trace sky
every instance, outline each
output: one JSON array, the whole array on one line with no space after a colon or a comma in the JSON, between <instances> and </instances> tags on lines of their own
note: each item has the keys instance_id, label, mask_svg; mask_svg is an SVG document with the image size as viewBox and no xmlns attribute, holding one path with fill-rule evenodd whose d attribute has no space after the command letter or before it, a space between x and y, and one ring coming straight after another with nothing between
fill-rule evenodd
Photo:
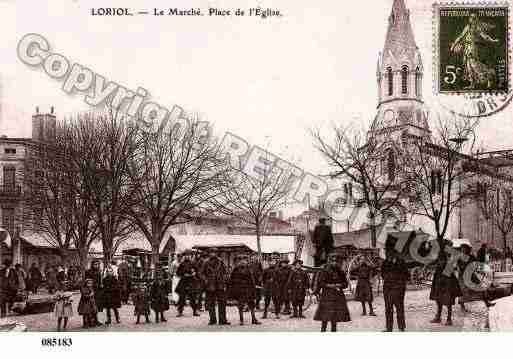
<instances>
[{"instance_id":1,"label":"sky","mask_svg":"<svg viewBox=\"0 0 513 359\"><path fill-rule=\"evenodd\" d=\"M330 172L323 159L314 149L307 129L351 122L366 125L372 121L376 113L377 99L376 70L378 54L383 49L392 0L361 0L357 1L239 0L110 1L57 0L48 2L0 0L0 21L2 28L0 55L0 80L1 102L0 135L27 137L31 136L31 117L37 105L44 112L54 105L59 118L90 109L80 94L69 96L61 90L62 82L50 79L41 68L30 68L16 57L17 42L27 33L39 33L48 40L53 51L133 90L142 87L150 91L151 99L171 109L176 104L212 123L219 137L229 131L292 161L305 171L321 174ZM91 7L128 7L133 11L169 8L170 4L178 8L243 8L256 7L280 9L283 17L263 19L256 17L187 17L142 15L129 17L90 16ZM405 0L411 15L416 42L422 54L425 68L423 90L427 105L434 100L432 77L433 45L432 0ZM482 121L478 133L490 150L513 148L512 104L503 111Z\"/></svg>"}]
</instances>

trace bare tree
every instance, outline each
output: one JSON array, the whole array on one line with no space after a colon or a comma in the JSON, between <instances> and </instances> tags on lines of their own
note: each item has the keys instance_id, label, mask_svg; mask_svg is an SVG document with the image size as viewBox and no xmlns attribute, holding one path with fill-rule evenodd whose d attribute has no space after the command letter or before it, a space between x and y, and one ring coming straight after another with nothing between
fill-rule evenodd
<instances>
[{"instance_id":1,"label":"bare tree","mask_svg":"<svg viewBox=\"0 0 513 359\"><path fill-rule=\"evenodd\" d=\"M332 171L330 175L332 179L343 179L351 182L362 204L367 208L370 224L371 246L376 248L377 238L376 224L379 217L385 217L394 212L401 206L401 199L404 188L404 179L400 177L398 168L400 151L398 143L392 139L380 140L372 130L358 129L353 126L341 126L334 124L331 130L333 138L323 135L319 129L314 129L310 131L313 138L314 146L326 160Z\"/></svg>"},{"instance_id":2,"label":"bare tree","mask_svg":"<svg viewBox=\"0 0 513 359\"><path fill-rule=\"evenodd\" d=\"M472 156L476 141L475 129L478 125L477 121L461 117L451 117L444 120L439 118L430 138L409 135L405 138L400 157L401 174L408 184L409 210L411 214L426 217L434 224L437 240L443 249L444 239L454 210L462 207L470 195L467 178L474 175L466 167L465 163L473 163L474 159Z\"/></svg>"},{"instance_id":3,"label":"bare tree","mask_svg":"<svg viewBox=\"0 0 513 359\"><path fill-rule=\"evenodd\" d=\"M287 176L276 166L270 160L265 162L269 165L260 165L257 173L246 171L242 164L238 167L230 167L229 171L225 172L226 176L223 181L219 181L219 195L213 198L217 210L225 215L228 215L254 228L257 240L257 247L258 255L262 256L261 239L269 220L270 213L286 206L290 199L293 187L292 178ZM265 159L270 159L272 156L266 151L268 155Z\"/></svg>"},{"instance_id":4,"label":"bare tree","mask_svg":"<svg viewBox=\"0 0 513 359\"><path fill-rule=\"evenodd\" d=\"M223 164L220 158L220 151L215 138L205 133L210 131L204 126L203 122L191 118L186 126L179 122L169 122L156 129L148 129L144 128L138 131L139 144L136 156L132 159L129 168L132 198L132 205L127 213L131 223L139 229L151 244L152 252L152 267L157 266L159 259L159 247L167 231L173 226L192 221L209 211L209 200L216 195L218 181L222 178L220 174L223 170Z\"/></svg>"},{"instance_id":5,"label":"bare tree","mask_svg":"<svg viewBox=\"0 0 513 359\"><path fill-rule=\"evenodd\" d=\"M58 249L62 259L69 254L69 250L74 248L78 253L80 266L83 274L86 267L90 246L98 235L93 208L94 200L92 190L88 184L87 177L86 163L77 143L77 133L68 120L58 123L54 138L46 143L36 143L33 148L32 155L28 157L25 178L26 185L29 190L29 194L25 199L31 211L27 215L26 222L32 230L43 237L49 244Z\"/></svg>"},{"instance_id":6,"label":"bare tree","mask_svg":"<svg viewBox=\"0 0 513 359\"><path fill-rule=\"evenodd\" d=\"M108 112L101 114L88 114L76 120L74 124L75 129L85 145L83 149L84 160L87 166L85 173L88 184L92 191L94 202L95 220L102 242L104 263L109 264L117 249L122 242L126 241L136 228L130 220L128 215L131 211L131 207L134 203L134 189L130 180L129 166L137 154L139 143L138 126L124 117L111 108Z\"/></svg>"},{"instance_id":7,"label":"bare tree","mask_svg":"<svg viewBox=\"0 0 513 359\"><path fill-rule=\"evenodd\" d=\"M510 180L495 179L495 181L481 181L476 183L476 191L475 191L478 207L486 219L491 221L494 226L498 229L502 236L504 254L507 254L507 237L513 230L513 182Z\"/></svg>"}]
</instances>

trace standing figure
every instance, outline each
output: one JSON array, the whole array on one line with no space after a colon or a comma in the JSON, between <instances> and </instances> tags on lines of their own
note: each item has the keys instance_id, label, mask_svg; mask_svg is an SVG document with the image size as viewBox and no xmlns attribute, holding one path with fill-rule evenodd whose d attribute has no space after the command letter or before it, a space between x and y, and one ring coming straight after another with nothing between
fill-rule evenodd
<instances>
[{"instance_id":1,"label":"standing figure","mask_svg":"<svg viewBox=\"0 0 513 359\"><path fill-rule=\"evenodd\" d=\"M272 299L275 310L276 319L279 318L281 304L279 299L280 289L277 283L277 274L278 268L277 264L280 253L274 252L271 256L270 266L264 269L262 276L263 291L264 297L264 311L262 319L266 319L269 307Z\"/></svg>"},{"instance_id":2,"label":"standing figure","mask_svg":"<svg viewBox=\"0 0 513 359\"><path fill-rule=\"evenodd\" d=\"M58 285L57 276L56 266L54 265L49 265L46 271L46 283L49 294L53 294Z\"/></svg>"},{"instance_id":3,"label":"standing figure","mask_svg":"<svg viewBox=\"0 0 513 359\"><path fill-rule=\"evenodd\" d=\"M19 263L15 265L15 270L17 277L17 293L21 293L26 291L27 289L27 276L25 271L22 266Z\"/></svg>"},{"instance_id":4,"label":"standing figure","mask_svg":"<svg viewBox=\"0 0 513 359\"><path fill-rule=\"evenodd\" d=\"M42 274L35 262L33 263L32 264L29 270L29 276L30 288L33 294L37 294L38 289L43 279Z\"/></svg>"},{"instance_id":5,"label":"standing figure","mask_svg":"<svg viewBox=\"0 0 513 359\"><path fill-rule=\"evenodd\" d=\"M381 269L381 273L383 280L383 292L385 304L386 327L385 331L389 332L393 331L393 319L394 307L395 307L397 318L397 324L400 331L404 331L406 327L405 320L404 304L406 285L410 277L408 267L405 262L394 249L395 241L387 241L385 251L386 249L386 258L383 263Z\"/></svg>"},{"instance_id":6,"label":"standing figure","mask_svg":"<svg viewBox=\"0 0 513 359\"><path fill-rule=\"evenodd\" d=\"M170 308L167 289L166 283L164 282L162 273L157 273L155 280L152 285L150 290L151 302L151 307L155 313L155 322L159 324L159 321L163 322L167 322L167 321L163 313Z\"/></svg>"},{"instance_id":7,"label":"standing figure","mask_svg":"<svg viewBox=\"0 0 513 359\"><path fill-rule=\"evenodd\" d=\"M200 275L205 285L206 297L206 307L209 313L209 325L229 325L226 316L226 297L227 283L229 275L226 266L219 258L215 249L210 249L209 253L209 257L201 269ZM216 305L217 303L218 315L216 317ZM219 317L219 323L217 320Z\"/></svg>"},{"instance_id":8,"label":"standing figure","mask_svg":"<svg viewBox=\"0 0 513 359\"><path fill-rule=\"evenodd\" d=\"M177 269L177 275L181 277L175 291L179 296L177 307L178 312L177 317L182 317L184 308L186 304L186 300L189 299L190 305L193 311L193 316L200 316L197 311L196 302L197 293L199 289L199 284L197 276L197 269L191 259L192 252L186 250L183 254L184 259Z\"/></svg>"},{"instance_id":9,"label":"standing figure","mask_svg":"<svg viewBox=\"0 0 513 359\"><path fill-rule=\"evenodd\" d=\"M470 14L468 23L460 34L451 45L450 50L453 54L462 54L464 67L463 71L465 80L469 82L468 89L475 89L476 86L483 85L487 88L491 88L496 76L495 70L483 61L487 53L491 51L484 46L487 42L491 44L500 42L491 36L487 32L495 26L482 21L474 14Z\"/></svg>"},{"instance_id":10,"label":"standing figure","mask_svg":"<svg viewBox=\"0 0 513 359\"><path fill-rule=\"evenodd\" d=\"M442 310L443 306L447 306L447 317L446 326L452 326L452 307L455 303L455 298L461 297L461 291L455 273L455 268L448 268L449 273L445 273L448 260L445 252L441 251L440 258L439 256L433 279L430 294L430 299L435 301L437 306L437 311L435 317L430 323L441 323ZM446 242L445 246L451 246L451 242Z\"/></svg>"},{"instance_id":11,"label":"standing figure","mask_svg":"<svg viewBox=\"0 0 513 359\"><path fill-rule=\"evenodd\" d=\"M262 298L263 276L263 267L258 253L253 253L250 258L250 267L252 271L256 284L256 296L255 309L260 311L260 302Z\"/></svg>"},{"instance_id":12,"label":"standing figure","mask_svg":"<svg viewBox=\"0 0 513 359\"><path fill-rule=\"evenodd\" d=\"M118 310L121 306L121 288L118 280L112 268L108 267L106 271L106 275L103 281L103 305L105 309L107 318L106 325L110 325L112 323L111 316L111 310L113 310L116 319L116 323L120 323L119 311Z\"/></svg>"},{"instance_id":13,"label":"standing figure","mask_svg":"<svg viewBox=\"0 0 513 359\"><path fill-rule=\"evenodd\" d=\"M67 327L68 321L73 315L72 302L71 293L65 293L61 291L57 291L54 298L56 299L54 313L57 320L57 331L61 331L61 328L66 331Z\"/></svg>"},{"instance_id":14,"label":"standing figure","mask_svg":"<svg viewBox=\"0 0 513 359\"><path fill-rule=\"evenodd\" d=\"M18 286L18 276L14 267L13 268L12 263L9 259L5 259L3 265L3 267L0 271L0 278L1 276L0 285L0 317L5 317L11 310L15 300L17 294Z\"/></svg>"},{"instance_id":15,"label":"standing figure","mask_svg":"<svg viewBox=\"0 0 513 359\"><path fill-rule=\"evenodd\" d=\"M206 302L205 293L205 283L204 283L202 278L198 274L198 286L196 302L196 306L199 311L203 311L203 306L205 300ZM202 270L201 269L208 258L208 254L206 253L201 253L200 255L196 256L196 258L193 262L194 265L198 272Z\"/></svg>"},{"instance_id":16,"label":"standing figure","mask_svg":"<svg viewBox=\"0 0 513 359\"><path fill-rule=\"evenodd\" d=\"M130 268L126 260L124 258L118 266L118 278L121 290L121 300L123 304L127 304L128 302L130 292L131 282L130 272Z\"/></svg>"},{"instance_id":17,"label":"standing figure","mask_svg":"<svg viewBox=\"0 0 513 359\"><path fill-rule=\"evenodd\" d=\"M306 294L309 289L309 285L310 281L307 273L302 269L303 261L299 260L295 260L293 264L294 267L291 272L286 286L289 292L289 297L292 303L293 309L293 313L292 318L306 318L303 314L303 308Z\"/></svg>"},{"instance_id":18,"label":"standing figure","mask_svg":"<svg viewBox=\"0 0 513 359\"><path fill-rule=\"evenodd\" d=\"M280 313L282 305L284 305L284 309L283 314L287 315L291 314L290 307L290 300L287 285L291 272L288 259L281 259L277 271L276 276L277 282L278 300L278 308L276 308L277 312Z\"/></svg>"},{"instance_id":19,"label":"standing figure","mask_svg":"<svg viewBox=\"0 0 513 359\"><path fill-rule=\"evenodd\" d=\"M103 311L103 305L102 300L103 302L102 283L102 274L100 268L100 261L96 260L92 262L90 269L86 271L85 276L86 279L91 279L93 282L93 288L95 297L95 301L98 312ZM95 325L101 325L101 323L98 319L98 314L96 314L94 318L95 318Z\"/></svg>"},{"instance_id":20,"label":"standing figure","mask_svg":"<svg viewBox=\"0 0 513 359\"><path fill-rule=\"evenodd\" d=\"M230 296L236 300L239 313L240 325L244 325L244 319L243 315L246 304L251 313L252 323L256 325L261 324L256 318L255 313L256 283L251 270L249 266L247 256L242 255L237 258L237 263L230 276Z\"/></svg>"},{"instance_id":21,"label":"standing figure","mask_svg":"<svg viewBox=\"0 0 513 359\"><path fill-rule=\"evenodd\" d=\"M375 274L374 268L368 263L367 259L363 258L353 273L357 278L357 284L355 292L355 300L361 303L362 307L362 315L366 316L366 303L368 303L370 316L377 316L374 312L372 304L373 302L373 297L372 286L371 281Z\"/></svg>"},{"instance_id":22,"label":"standing figure","mask_svg":"<svg viewBox=\"0 0 513 359\"><path fill-rule=\"evenodd\" d=\"M486 289L484 288L479 288L483 285L475 272L481 265L472 252L472 247L467 244L462 244L460 248L462 252L467 258L458 260L458 279L461 295L458 301L463 312L467 312L465 305L465 303L475 301L483 301L488 308L495 304L489 301Z\"/></svg>"},{"instance_id":23,"label":"standing figure","mask_svg":"<svg viewBox=\"0 0 513 359\"><path fill-rule=\"evenodd\" d=\"M64 267L61 265L59 265L57 269L56 280L57 278L57 286L58 290L63 291L67 288L65 288L66 278L66 273Z\"/></svg>"},{"instance_id":24,"label":"standing figure","mask_svg":"<svg viewBox=\"0 0 513 359\"><path fill-rule=\"evenodd\" d=\"M345 295L343 290L348 287L348 283L346 274L343 270L343 257L336 254L330 254L328 258L328 262L319 274L318 283L315 294L320 295L319 305L314 316L314 320L321 321L321 332L326 332L328 322L331 322L331 332L337 332L337 322L346 322L351 321L350 315Z\"/></svg>"},{"instance_id":25,"label":"standing figure","mask_svg":"<svg viewBox=\"0 0 513 359\"><path fill-rule=\"evenodd\" d=\"M96 307L94 288L92 279L86 279L85 283L81 289L81 296L78 307L78 312L83 318L83 328L88 328L96 326L97 306Z\"/></svg>"},{"instance_id":26,"label":"standing figure","mask_svg":"<svg viewBox=\"0 0 513 359\"><path fill-rule=\"evenodd\" d=\"M132 300L134 304L134 315L137 317L136 324L140 324L140 317L144 316L147 324L151 322L149 318L150 310L150 303L151 299L150 294L145 283L141 283L140 285L136 287L135 291L132 296Z\"/></svg>"},{"instance_id":27,"label":"standing figure","mask_svg":"<svg viewBox=\"0 0 513 359\"><path fill-rule=\"evenodd\" d=\"M318 224L315 226L313 234L313 243L315 247L315 253L314 258L316 267L319 267L326 263L329 253L333 250L334 242L331 227L326 224L326 219L321 217Z\"/></svg>"}]
</instances>

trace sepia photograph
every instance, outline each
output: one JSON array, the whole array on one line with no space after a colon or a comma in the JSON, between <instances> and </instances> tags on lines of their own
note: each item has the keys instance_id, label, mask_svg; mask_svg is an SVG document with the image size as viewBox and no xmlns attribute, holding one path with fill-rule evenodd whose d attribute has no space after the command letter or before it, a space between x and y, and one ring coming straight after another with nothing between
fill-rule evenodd
<instances>
[{"instance_id":1,"label":"sepia photograph","mask_svg":"<svg viewBox=\"0 0 513 359\"><path fill-rule=\"evenodd\" d=\"M513 90L511 86L511 1L476 1L388 0L334 1L248 0L102 1L60 0L43 2L4 0L0 2L2 34L0 79L0 349L9 347L8 340L29 340L36 349L61 347L60 352L111 339L120 345L143 332L151 345L199 333L209 342L225 337L238 348L236 333L243 333L242 341L259 342L265 333L274 333L295 348L303 339L334 353L326 343L355 339L355 356L370 338L404 344L412 331L421 338L451 338L463 332L470 342L483 339L482 334L513 332Z\"/></svg>"}]
</instances>

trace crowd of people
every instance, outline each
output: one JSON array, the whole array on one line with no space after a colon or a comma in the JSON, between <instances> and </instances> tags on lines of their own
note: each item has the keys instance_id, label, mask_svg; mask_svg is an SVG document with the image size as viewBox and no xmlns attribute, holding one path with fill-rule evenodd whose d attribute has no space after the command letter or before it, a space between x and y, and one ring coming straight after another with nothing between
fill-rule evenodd
<instances>
[{"instance_id":1,"label":"crowd of people","mask_svg":"<svg viewBox=\"0 0 513 359\"><path fill-rule=\"evenodd\" d=\"M194 317L199 317L204 308L208 311L209 325L230 325L226 312L227 303L232 302L236 305L240 325L245 325L245 313L249 313L251 325L258 325L272 313L276 319L285 314L298 319L306 318L303 311L306 296L310 292L318 297L318 305L313 319L321 322L321 331L326 332L329 323L332 331L337 331L337 323L352 321L344 292L351 278L357 280L354 299L362 304L362 315L377 316L373 304L373 281L376 276L382 277L385 308L385 331L393 331L395 310L398 330L406 330L405 309L406 284L410 281L410 270L419 264L405 261L405 256L395 250L394 241L387 241L385 248L385 259L376 265L363 255L357 260L350 273L346 273L346 258L332 251L325 251L315 275L310 275L305 271L302 261L298 259L291 263L278 253L273 253L265 269L258 254L236 256L233 267L224 262L215 248L199 253L186 250L171 261L169 268L160 268L133 284L128 264L125 260L119 264L113 262L102 269L98 260L94 260L82 279L75 278L81 272L76 268L49 267L44 276L34 264L26 274L19 264L14 266L8 259L0 271L0 307L2 316L8 313L19 292L28 288L36 294L44 278L49 291L56 298L55 313L58 331L67 328L68 320L73 314L72 298L65 283L72 278L80 283L80 299L76 310L83 319L83 328L90 328L105 324L120 323L119 309L131 299L136 324L150 323L153 310L155 323L167 322L166 315L173 301L176 305L177 317L183 317L188 303ZM448 275L446 271L449 257L442 255L437 260L429 298L436 303L436 312L432 323L441 323L443 307L447 308L446 325L452 325L452 310L457 298L462 310L466 311L465 303L472 301L483 301L487 306L491 306L486 290L477 290L463 280L467 266L486 262L488 258L486 245L480 248L475 257L470 246L463 244L460 248L465 257L457 262ZM104 324L99 321L98 314L105 311ZM472 283L479 284L480 280L473 274ZM261 318L256 318L257 309L262 311ZM177 296L177 301L169 300L175 292ZM445 241L444 246L452 246L451 241ZM178 283L172 283L178 277Z\"/></svg>"}]
</instances>

